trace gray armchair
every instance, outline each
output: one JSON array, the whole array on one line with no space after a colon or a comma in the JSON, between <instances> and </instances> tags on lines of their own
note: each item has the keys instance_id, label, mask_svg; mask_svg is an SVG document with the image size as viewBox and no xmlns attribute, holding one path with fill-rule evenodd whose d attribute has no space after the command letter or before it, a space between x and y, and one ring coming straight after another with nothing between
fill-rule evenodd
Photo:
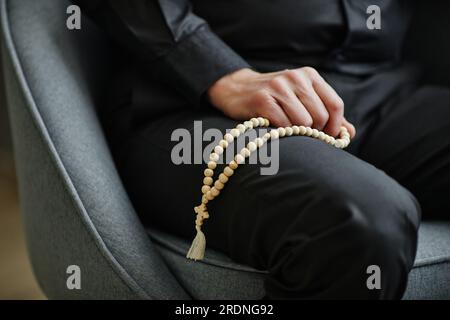
<instances>
[{"instance_id":1,"label":"gray armchair","mask_svg":"<svg viewBox=\"0 0 450 320\"><path fill-rule=\"evenodd\" d=\"M48 298L66 299L259 299L264 295L263 282L266 273L235 263L222 254L208 250L204 261L195 263L184 258L189 242L155 230L145 230L138 219L118 176L95 112L95 106L101 102L102 80L108 77L108 44L100 32L85 19L82 23L82 31L69 31L66 27L67 0L0 0L1 14L3 62L8 105L12 130L22 210L30 258L37 280ZM415 268L412 272L405 298L450 298L450 223L423 223L420 232L420 244ZM67 269L72 264L81 268L81 290L71 290L66 287Z\"/></svg>"}]
</instances>

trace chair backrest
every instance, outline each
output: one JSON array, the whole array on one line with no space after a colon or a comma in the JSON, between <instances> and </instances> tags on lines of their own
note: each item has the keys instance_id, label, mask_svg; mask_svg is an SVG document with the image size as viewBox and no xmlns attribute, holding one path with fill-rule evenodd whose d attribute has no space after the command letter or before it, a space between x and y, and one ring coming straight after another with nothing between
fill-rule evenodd
<instances>
[{"instance_id":1,"label":"chair backrest","mask_svg":"<svg viewBox=\"0 0 450 320\"><path fill-rule=\"evenodd\" d=\"M7 98L12 130L21 202L30 257L35 274L44 292L51 298L156 298L161 299L188 298L154 248L132 207L116 171L95 112L95 102L99 104L102 80L107 77L108 63L104 38L87 20L82 20L82 29L70 31L66 27L68 0L0 0L1 10L3 58ZM81 290L69 290L66 285L68 266L77 265L81 271Z\"/></svg>"}]
</instances>

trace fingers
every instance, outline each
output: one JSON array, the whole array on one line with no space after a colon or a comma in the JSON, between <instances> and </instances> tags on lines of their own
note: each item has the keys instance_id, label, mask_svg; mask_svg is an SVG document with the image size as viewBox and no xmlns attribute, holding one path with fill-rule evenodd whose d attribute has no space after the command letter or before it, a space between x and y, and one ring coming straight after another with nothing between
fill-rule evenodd
<instances>
[{"instance_id":1,"label":"fingers","mask_svg":"<svg viewBox=\"0 0 450 320\"><path fill-rule=\"evenodd\" d=\"M268 120L269 119L271 119L271 122L274 126L279 127L285 127L292 126L292 123L287 116L280 105L274 100L273 102L269 104L266 112Z\"/></svg>"},{"instance_id":2,"label":"fingers","mask_svg":"<svg viewBox=\"0 0 450 320\"><path fill-rule=\"evenodd\" d=\"M312 127L319 130L323 130L329 120L329 114L323 103L312 87L306 91L300 90L296 91L297 95L304 105L306 109L309 113L312 119Z\"/></svg>"},{"instance_id":3,"label":"fingers","mask_svg":"<svg viewBox=\"0 0 450 320\"><path fill-rule=\"evenodd\" d=\"M272 125L276 126L283 127L291 126L292 124L288 117L285 113L282 108L272 94L265 90L262 90L255 94L251 103L257 106L259 106L258 113L253 116L261 116L265 117L269 119Z\"/></svg>"},{"instance_id":4,"label":"fingers","mask_svg":"<svg viewBox=\"0 0 450 320\"><path fill-rule=\"evenodd\" d=\"M350 134L350 137L353 138L354 138L356 134L356 130L354 126L354 125L349 122L348 122L344 117L342 126L346 127Z\"/></svg>"},{"instance_id":5,"label":"fingers","mask_svg":"<svg viewBox=\"0 0 450 320\"><path fill-rule=\"evenodd\" d=\"M306 126L312 126L313 120L311 116L297 96L292 89L292 85L283 77L277 77L270 82L270 86L272 90L272 95L277 101L279 106L281 106L284 112L289 119L290 123L295 124L302 124Z\"/></svg>"},{"instance_id":6,"label":"fingers","mask_svg":"<svg viewBox=\"0 0 450 320\"><path fill-rule=\"evenodd\" d=\"M351 136L354 137L356 131L353 125L344 119L344 105L343 101L332 87L312 68L307 67L293 70L287 70L269 74L265 74L261 80L266 83L262 90L258 90L252 105L258 106L257 115L266 116L274 126L281 126L302 125L315 128L335 137L337 136L341 127L345 126L348 130Z\"/></svg>"},{"instance_id":7,"label":"fingers","mask_svg":"<svg viewBox=\"0 0 450 320\"><path fill-rule=\"evenodd\" d=\"M312 127L313 127L319 130L323 130L327 124L330 117L329 113L324 104L319 96L316 92L312 84L311 77L304 68L299 70L293 70L287 71L287 77L291 80L292 88L298 98L305 107L308 112L313 120Z\"/></svg>"},{"instance_id":8,"label":"fingers","mask_svg":"<svg viewBox=\"0 0 450 320\"><path fill-rule=\"evenodd\" d=\"M335 137L339 132L339 130L343 123L344 117L344 102L330 85L316 72L312 72L311 76L312 82L314 89L317 93L328 111L329 117L328 122L324 128L325 132Z\"/></svg>"}]
</instances>

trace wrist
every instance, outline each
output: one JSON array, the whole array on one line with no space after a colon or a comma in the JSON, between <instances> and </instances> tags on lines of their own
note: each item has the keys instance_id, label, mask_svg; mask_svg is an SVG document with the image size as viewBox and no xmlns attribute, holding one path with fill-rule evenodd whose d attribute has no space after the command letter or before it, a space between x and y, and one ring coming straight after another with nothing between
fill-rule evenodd
<instances>
[{"instance_id":1,"label":"wrist","mask_svg":"<svg viewBox=\"0 0 450 320\"><path fill-rule=\"evenodd\" d=\"M248 68L243 68L231 73L226 75L218 80L208 89L207 94L210 101L214 106L219 107L223 104L222 101L238 92L239 92L241 86L245 81L258 73Z\"/></svg>"}]
</instances>

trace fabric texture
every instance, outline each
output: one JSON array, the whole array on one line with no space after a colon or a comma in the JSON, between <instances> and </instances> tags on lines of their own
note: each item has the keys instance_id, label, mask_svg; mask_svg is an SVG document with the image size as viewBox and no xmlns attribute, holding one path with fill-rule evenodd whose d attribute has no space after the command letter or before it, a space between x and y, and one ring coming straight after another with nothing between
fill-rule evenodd
<instances>
[{"instance_id":1,"label":"fabric texture","mask_svg":"<svg viewBox=\"0 0 450 320\"><path fill-rule=\"evenodd\" d=\"M148 233L161 252L164 259L170 263L172 270L179 274L188 275L179 278L186 290L200 299L219 299L223 297L237 299L243 298L245 293L245 298L258 299L265 295L263 284L267 273L266 271L253 269L233 262L226 256L212 250L208 250L204 260L200 262L194 262L185 259L185 254L189 247L189 243L184 239L162 232L156 229L150 229ZM407 300L428 299L450 299L450 223L424 222L419 229L419 244L414 267L409 276L408 286L403 299ZM242 284L241 288L246 288L246 290L235 290L235 284ZM216 281L223 278L227 281ZM217 273L222 277L218 279Z\"/></svg>"},{"instance_id":2,"label":"fabric texture","mask_svg":"<svg viewBox=\"0 0 450 320\"><path fill-rule=\"evenodd\" d=\"M135 299L180 299L189 297L170 272L156 251L135 214L126 194L121 185L95 113L94 103L99 96L93 92L102 92L98 85L107 74L101 66L107 61L100 50L103 38L85 23L84 27L92 32L75 33L65 28L65 12L69 2L57 0L32 1L28 0L2 1L2 25L6 70L7 95L13 135L15 155L19 180L19 188L30 255L36 276L45 294L50 298L69 299L84 298ZM77 265L81 268L82 290L69 290L66 286L66 268L71 265Z\"/></svg>"},{"instance_id":3,"label":"fabric texture","mask_svg":"<svg viewBox=\"0 0 450 320\"><path fill-rule=\"evenodd\" d=\"M88 15L107 31L110 37L133 54L138 69L143 69L148 78L156 78L169 83L171 87L176 89L195 105L199 105L203 94L213 83L223 76L238 69L249 67L248 63L211 31L205 21L193 13L190 1L144 0L74 0L73 2L81 6L82 13Z\"/></svg>"}]
</instances>

